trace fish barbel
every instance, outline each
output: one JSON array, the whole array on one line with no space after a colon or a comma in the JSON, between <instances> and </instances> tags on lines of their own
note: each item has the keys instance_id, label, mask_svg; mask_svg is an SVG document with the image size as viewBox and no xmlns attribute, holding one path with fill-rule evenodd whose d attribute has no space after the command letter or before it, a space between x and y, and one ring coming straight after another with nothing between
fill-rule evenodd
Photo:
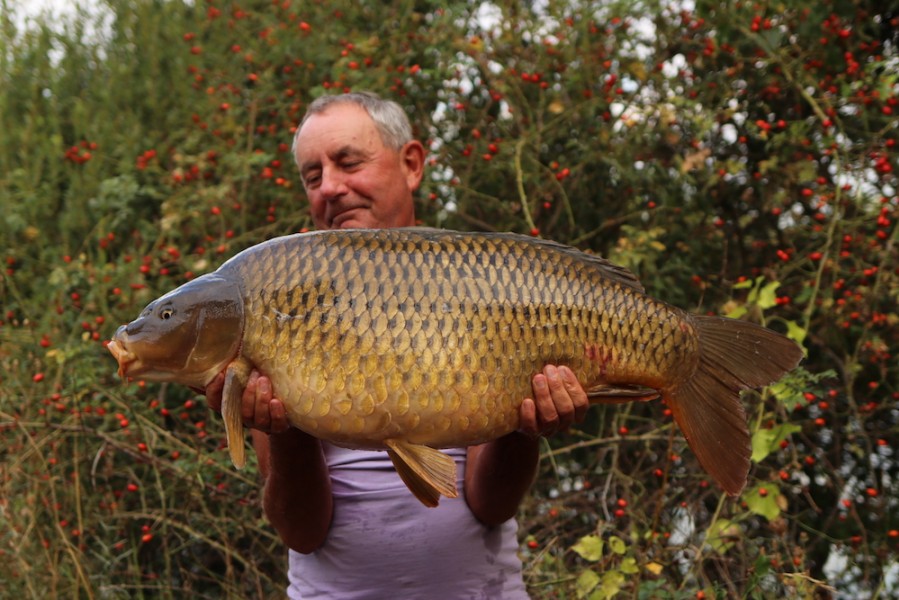
<instances>
[{"instance_id":1,"label":"fish barbel","mask_svg":"<svg viewBox=\"0 0 899 600\"><path fill-rule=\"evenodd\" d=\"M701 464L729 495L739 494L746 483L751 443L739 391L771 384L799 363L804 353L796 343L773 331L748 322L689 313L646 295L636 276L606 260L557 243L514 234L471 233L411 228L407 229L325 231L275 238L239 253L215 271L192 280L149 304L136 320L119 328L108 347L119 363L120 376L205 387L220 371L226 371L222 410L232 462L241 468L246 458L239 400L253 367L270 377L275 396L284 402L290 424L320 439L349 448L387 449L402 479L425 505L436 505L440 495L456 496L454 461L438 449L483 443L518 429L521 400L531 395L531 376L548 364L570 366L594 403L663 398Z\"/></svg>"}]
</instances>

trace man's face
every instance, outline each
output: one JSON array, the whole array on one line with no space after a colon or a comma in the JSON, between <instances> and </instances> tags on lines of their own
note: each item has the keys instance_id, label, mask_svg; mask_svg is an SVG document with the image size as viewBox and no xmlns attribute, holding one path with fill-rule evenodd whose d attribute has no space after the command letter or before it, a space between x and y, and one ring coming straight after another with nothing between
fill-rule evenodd
<instances>
[{"instance_id":1,"label":"man's face","mask_svg":"<svg viewBox=\"0 0 899 600\"><path fill-rule=\"evenodd\" d=\"M421 181L424 151L420 143L411 142L398 152L384 145L373 121L364 109L354 104L333 104L323 112L311 116L303 126L298 137L296 158L311 207L311 218L318 229L347 228L388 228L414 225L414 208L412 194Z\"/></svg>"}]
</instances>

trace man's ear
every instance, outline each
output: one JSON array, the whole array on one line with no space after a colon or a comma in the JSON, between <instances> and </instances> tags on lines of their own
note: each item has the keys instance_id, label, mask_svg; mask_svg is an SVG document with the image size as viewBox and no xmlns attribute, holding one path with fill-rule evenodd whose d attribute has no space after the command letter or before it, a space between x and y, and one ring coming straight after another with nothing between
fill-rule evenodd
<instances>
[{"instance_id":1,"label":"man's ear","mask_svg":"<svg viewBox=\"0 0 899 600\"><path fill-rule=\"evenodd\" d=\"M416 139L406 143L400 151L400 156L401 164L404 170L410 190L414 191L418 189L423 176L425 157L425 151L423 145Z\"/></svg>"}]
</instances>

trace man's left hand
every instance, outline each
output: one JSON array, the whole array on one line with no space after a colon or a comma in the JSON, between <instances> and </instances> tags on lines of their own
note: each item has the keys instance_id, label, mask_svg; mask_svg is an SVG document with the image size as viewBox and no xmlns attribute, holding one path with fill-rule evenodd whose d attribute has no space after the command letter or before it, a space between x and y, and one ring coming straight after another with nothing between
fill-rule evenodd
<instances>
[{"instance_id":1,"label":"man's left hand","mask_svg":"<svg viewBox=\"0 0 899 600\"><path fill-rule=\"evenodd\" d=\"M520 431L532 437L547 436L567 429L574 423L582 421L590 404L586 393L572 371L565 366L546 365L542 372L535 375L532 381L533 398L525 398L520 409Z\"/></svg>"}]
</instances>

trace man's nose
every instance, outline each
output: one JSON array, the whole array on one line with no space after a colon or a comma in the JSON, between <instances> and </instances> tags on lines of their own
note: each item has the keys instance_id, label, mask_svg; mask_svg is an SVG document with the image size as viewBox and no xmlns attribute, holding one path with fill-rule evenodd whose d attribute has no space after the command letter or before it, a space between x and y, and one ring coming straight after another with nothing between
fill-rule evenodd
<instances>
[{"instance_id":1,"label":"man's nose","mask_svg":"<svg viewBox=\"0 0 899 600\"><path fill-rule=\"evenodd\" d=\"M322 170L321 182L319 190L323 198L327 200L341 197L347 193L348 189L346 185L346 176L338 169L326 167Z\"/></svg>"}]
</instances>

